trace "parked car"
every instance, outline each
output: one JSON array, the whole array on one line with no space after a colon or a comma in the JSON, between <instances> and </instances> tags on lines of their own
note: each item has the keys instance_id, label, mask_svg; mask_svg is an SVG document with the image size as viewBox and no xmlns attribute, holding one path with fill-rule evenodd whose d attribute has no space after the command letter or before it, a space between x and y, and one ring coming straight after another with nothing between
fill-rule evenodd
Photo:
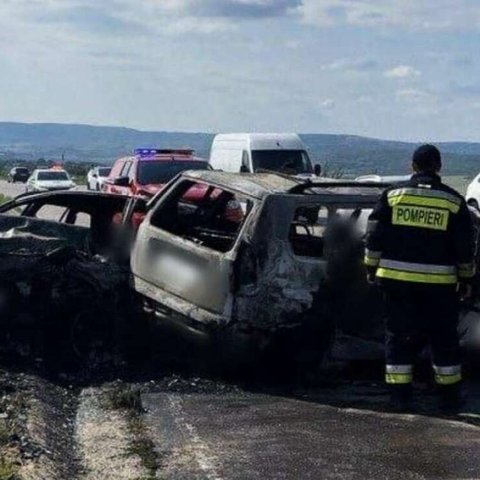
<instances>
[{"instance_id":1,"label":"parked car","mask_svg":"<svg viewBox=\"0 0 480 480\"><path fill-rule=\"evenodd\" d=\"M111 167L97 166L90 169L87 174L87 190L94 190L98 191L102 190L102 184L110 174L111 170Z\"/></svg>"},{"instance_id":2,"label":"parked car","mask_svg":"<svg viewBox=\"0 0 480 480\"><path fill-rule=\"evenodd\" d=\"M251 173L259 171L276 171L309 178L321 173L320 164L313 167L305 147L299 136L292 133L270 134L232 133L230 134L217 134L212 143L209 162L213 169L235 173Z\"/></svg>"},{"instance_id":3,"label":"parked car","mask_svg":"<svg viewBox=\"0 0 480 480\"><path fill-rule=\"evenodd\" d=\"M151 197L161 190L163 186L181 172L187 170L206 170L210 168L207 161L195 156L192 150L141 149L140 149L136 149L133 156L121 158L115 162L107 179L103 182L102 190L109 193Z\"/></svg>"},{"instance_id":4,"label":"parked car","mask_svg":"<svg viewBox=\"0 0 480 480\"><path fill-rule=\"evenodd\" d=\"M27 182L28 179L30 175L28 168L24 167L13 167L9 172L7 176L7 181L10 183L22 182L23 183Z\"/></svg>"},{"instance_id":5,"label":"parked car","mask_svg":"<svg viewBox=\"0 0 480 480\"><path fill-rule=\"evenodd\" d=\"M52 168L50 169L36 169L29 178L26 185L26 192L37 192L57 190L68 190L76 187L75 182L70 177L66 171L60 168Z\"/></svg>"},{"instance_id":6,"label":"parked car","mask_svg":"<svg viewBox=\"0 0 480 480\"><path fill-rule=\"evenodd\" d=\"M466 200L469 205L479 209L480 205L480 174L478 174L472 181L468 186L466 196Z\"/></svg>"}]
</instances>

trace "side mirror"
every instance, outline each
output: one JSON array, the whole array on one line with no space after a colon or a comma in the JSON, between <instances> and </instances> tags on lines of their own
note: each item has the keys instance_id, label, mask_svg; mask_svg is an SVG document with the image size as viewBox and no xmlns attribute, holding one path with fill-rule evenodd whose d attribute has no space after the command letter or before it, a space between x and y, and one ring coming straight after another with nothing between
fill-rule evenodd
<instances>
[{"instance_id":1,"label":"side mirror","mask_svg":"<svg viewBox=\"0 0 480 480\"><path fill-rule=\"evenodd\" d=\"M322 172L322 168L320 164L315 164L314 167L314 173L316 176L320 176Z\"/></svg>"},{"instance_id":2,"label":"side mirror","mask_svg":"<svg viewBox=\"0 0 480 480\"><path fill-rule=\"evenodd\" d=\"M479 203L474 199L471 199L467 200L467 205L477 210L478 211L480 211Z\"/></svg>"},{"instance_id":3,"label":"side mirror","mask_svg":"<svg viewBox=\"0 0 480 480\"><path fill-rule=\"evenodd\" d=\"M130 181L129 177L124 176L122 177L116 177L113 182L114 185L117 186L124 187L128 187L130 183Z\"/></svg>"}]
</instances>

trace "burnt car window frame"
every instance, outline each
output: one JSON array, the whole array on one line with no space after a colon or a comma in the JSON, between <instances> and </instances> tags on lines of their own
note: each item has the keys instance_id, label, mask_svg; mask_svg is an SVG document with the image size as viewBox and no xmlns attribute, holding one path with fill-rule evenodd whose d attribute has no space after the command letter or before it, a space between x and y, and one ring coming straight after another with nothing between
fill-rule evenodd
<instances>
[{"instance_id":1,"label":"burnt car window frame","mask_svg":"<svg viewBox=\"0 0 480 480\"><path fill-rule=\"evenodd\" d=\"M299 208L311 208L313 207L326 208L330 219L333 211L340 209L355 210L356 208L365 209L373 209L380 195L372 197L355 193L341 193L333 192L331 193L322 193L303 195L299 198L296 194L292 194L300 200L293 206L289 220L289 225L294 221L295 213ZM325 256L319 257L305 256L299 255L295 253L289 238L288 232L284 239L287 243L290 254L298 261L303 262L313 262L326 263ZM341 196L345 197L340 201Z\"/></svg>"},{"instance_id":2,"label":"burnt car window frame","mask_svg":"<svg viewBox=\"0 0 480 480\"><path fill-rule=\"evenodd\" d=\"M329 206L325 205L314 205L296 204L293 210L293 217L291 218L288 236L287 241L291 254L296 258L312 260L317 260L324 261L324 234L327 223L332 214L332 210ZM327 210L327 219L325 225L316 225L322 228L322 236L316 236L309 231L308 237L312 237L322 239L322 256L302 255L294 251L294 246L290 237L290 227L294 224L297 213L301 208L305 209L314 208L318 208L318 211ZM307 227L314 227L314 224L309 225L307 221L305 223Z\"/></svg>"},{"instance_id":3,"label":"burnt car window frame","mask_svg":"<svg viewBox=\"0 0 480 480\"><path fill-rule=\"evenodd\" d=\"M238 253L238 249L244 232L248 225L254 211L261 203L258 198L237 190L226 187L224 185L211 182L196 178L186 177L180 174L180 178L174 179L169 187L167 191L161 192L163 193L155 204L151 206L148 216L148 223L149 227L155 229L172 238L176 238L188 244L188 246L210 254L217 254L223 256L230 256L234 253ZM240 195L249 201L250 205L246 209L244 218L235 236L230 249L225 251L218 250L202 244L197 243L190 239L169 231L156 225L151 222L162 208L168 208L168 202L171 197L176 195L177 192L184 183L188 183L191 185L185 189L183 194L187 192L194 184L202 184L209 188L219 189L237 196Z\"/></svg>"}]
</instances>

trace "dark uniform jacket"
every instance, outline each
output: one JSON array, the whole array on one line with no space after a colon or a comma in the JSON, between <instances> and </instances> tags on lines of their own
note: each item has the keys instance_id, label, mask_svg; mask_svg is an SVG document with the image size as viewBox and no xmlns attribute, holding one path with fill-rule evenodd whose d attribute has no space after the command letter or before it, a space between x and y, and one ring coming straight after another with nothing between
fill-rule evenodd
<instances>
[{"instance_id":1,"label":"dark uniform jacket","mask_svg":"<svg viewBox=\"0 0 480 480\"><path fill-rule=\"evenodd\" d=\"M408 182L386 189L369 218L365 262L366 266L371 269L376 269L377 278L394 281L444 285L450 285L473 278L475 273L474 252L474 237L471 217L464 199L459 193L442 183L438 175L416 174Z\"/></svg>"}]
</instances>

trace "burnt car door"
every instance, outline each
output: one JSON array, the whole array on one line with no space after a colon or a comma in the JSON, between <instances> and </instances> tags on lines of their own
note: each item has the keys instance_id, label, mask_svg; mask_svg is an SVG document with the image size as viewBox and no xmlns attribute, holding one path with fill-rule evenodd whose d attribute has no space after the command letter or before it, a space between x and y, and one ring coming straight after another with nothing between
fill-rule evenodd
<instances>
[{"instance_id":1,"label":"burnt car door","mask_svg":"<svg viewBox=\"0 0 480 480\"><path fill-rule=\"evenodd\" d=\"M237 278L238 290L236 296L234 316L238 324L263 330L286 327L290 328L302 323L304 317L314 310L319 320L328 316L332 317L335 308L337 318L345 318L345 323L359 325L358 318L364 316L360 310L355 311L355 301L364 308L369 302L369 288L365 281L365 274L362 263L365 220L378 197L378 193L362 194L322 191L325 193L293 194L286 193L268 195L264 200L253 230L246 237L248 241L243 250L245 254Z\"/></svg>"},{"instance_id":2,"label":"burnt car door","mask_svg":"<svg viewBox=\"0 0 480 480\"><path fill-rule=\"evenodd\" d=\"M140 293L161 305L200 322L226 323L231 317L233 300L232 271L238 253L239 241L255 206L255 199L246 197L226 188L181 177L153 207L140 227L132 256L131 264L134 277L134 287Z\"/></svg>"}]
</instances>

